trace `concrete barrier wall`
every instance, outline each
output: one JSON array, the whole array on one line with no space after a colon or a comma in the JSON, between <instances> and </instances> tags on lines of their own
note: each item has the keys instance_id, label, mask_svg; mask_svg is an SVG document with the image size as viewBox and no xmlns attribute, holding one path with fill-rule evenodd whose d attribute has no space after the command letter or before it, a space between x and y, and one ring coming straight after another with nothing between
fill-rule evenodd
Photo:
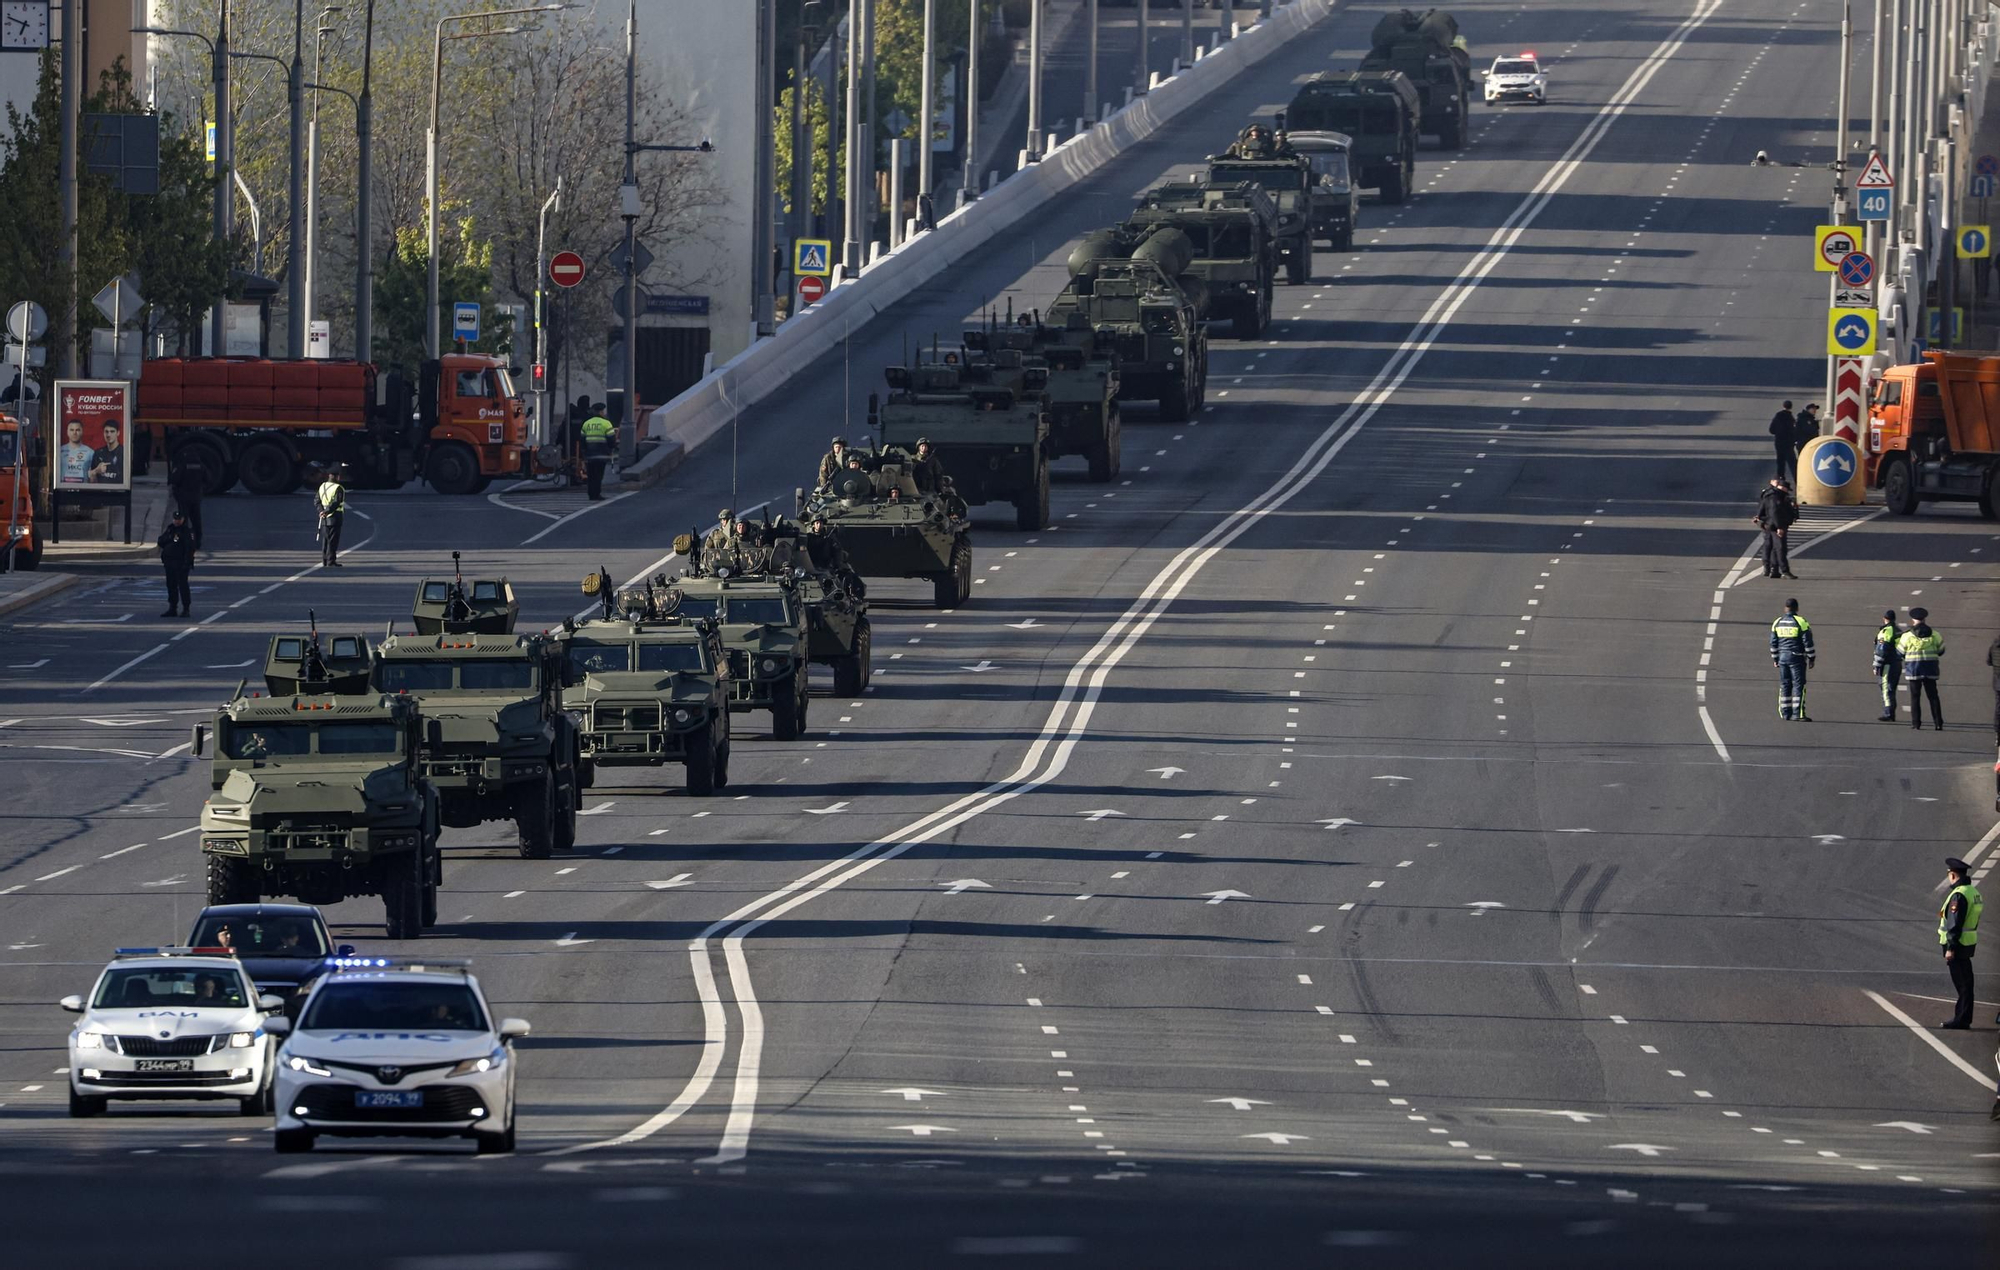
<instances>
[{"instance_id":1,"label":"concrete barrier wall","mask_svg":"<svg viewBox=\"0 0 2000 1270\"><path fill-rule=\"evenodd\" d=\"M868 321L1065 190L1095 173L1134 145L1150 137L1243 71L1261 62L1335 12L1335 0L1293 0L1265 20L1047 155L1041 162L1015 173L981 198L939 221L936 230L913 238L818 303L782 325L778 334L752 346L649 415L647 434L662 441L659 449L627 474L643 481L649 469L667 470L746 409L771 396Z\"/></svg>"}]
</instances>

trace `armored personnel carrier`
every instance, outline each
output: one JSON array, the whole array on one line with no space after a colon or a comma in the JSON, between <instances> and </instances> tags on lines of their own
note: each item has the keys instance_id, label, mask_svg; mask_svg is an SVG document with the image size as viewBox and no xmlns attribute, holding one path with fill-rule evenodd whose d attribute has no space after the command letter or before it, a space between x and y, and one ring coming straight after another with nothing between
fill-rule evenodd
<instances>
[{"instance_id":1,"label":"armored personnel carrier","mask_svg":"<svg viewBox=\"0 0 2000 1270\"><path fill-rule=\"evenodd\" d=\"M1247 183L1261 190L1273 201L1276 211L1272 226L1275 246L1288 283L1295 285L1307 282L1312 274L1316 199L1320 191L1310 159L1292 148L1286 136L1261 123L1247 126L1227 152L1210 156L1205 182L1209 188L1227 188Z\"/></svg>"},{"instance_id":2,"label":"armored personnel carrier","mask_svg":"<svg viewBox=\"0 0 2000 1270\"><path fill-rule=\"evenodd\" d=\"M1087 235L1072 251L1067 262L1072 279L1048 309L1044 322L1071 340L1089 331L1094 347L1110 352L1117 375L1116 402L1157 401L1165 421L1184 421L1199 409L1205 394L1208 347L1202 320L1207 301L1207 287L1197 278L1164 273L1156 249L1135 260L1132 241L1119 230L1106 229Z\"/></svg>"},{"instance_id":3,"label":"armored personnel carrier","mask_svg":"<svg viewBox=\"0 0 2000 1270\"><path fill-rule=\"evenodd\" d=\"M662 575L620 593L605 570L586 576L582 590L601 601L601 616L581 622L567 621L553 636L564 661L563 705L583 720L580 767L584 786L592 785L598 768L684 765L688 793L706 797L729 783L731 674L715 621L678 614L679 594Z\"/></svg>"},{"instance_id":4,"label":"armored personnel carrier","mask_svg":"<svg viewBox=\"0 0 2000 1270\"><path fill-rule=\"evenodd\" d=\"M1461 150L1469 141L1470 52L1454 18L1433 8L1422 14L1406 9L1381 17L1371 35L1371 51L1360 64L1363 71L1398 71L1407 76L1418 92L1422 131L1437 137L1443 149Z\"/></svg>"},{"instance_id":5,"label":"armored personnel carrier","mask_svg":"<svg viewBox=\"0 0 2000 1270\"><path fill-rule=\"evenodd\" d=\"M563 660L554 642L543 636L513 634L519 607L507 579L465 579L456 572L460 553L453 552L454 577L421 580L413 607L416 635L389 634L377 649L368 685L375 691L413 696L438 737L423 759L426 776L439 792L443 823L468 828L484 821L510 819L517 824L520 855L537 860L573 847L581 797L579 728L562 706Z\"/></svg>"},{"instance_id":6,"label":"armored personnel carrier","mask_svg":"<svg viewBox=\"0 0 2000 1270\"><path fill-rule=\"evenodd\" d=\"M1423 117L1417 86L1399 70L1320 72L1301 84L1285 114L1294 136L1303 131L1337 132L1350 138L1349 161L1355 185L1378 190L1384 203L1402 204L1413 187L1417 143Z\"/></svg>"},{"instance_id":7,"label":"armored personnel carrier","mask_svg":"<svg viewBox=\"0 0 2000 1270\"><path fill-rule=\"evenodd\" d=\"M1118 475L1122 460L1122 430L1117 404L1119 374L1107 340L1103 345L1086 322L1056 327L1043 323L1035 312L1013 318L1010 301L1007 321L964 332L963 344L976 357L1000 348L1019 350L1030 365L1037 360L1046 368L1051 457L1084 455L1092 482L1107 483Z\"/></svg>"},{"instance_id":8,"label":"armored personnel carrier","mask_svg":"<svg viewBox=\"0 0 2000 1270\"><path fill-rule=\"evenodd\" d=\"M1132 257L1155 259L1169 276L1191 274L1206 284L1209 318L1232 320L1232 334L1238 339L1254 338L1264 330L1270 319L1277 268L1276 209L1268 194L1247 183L1217 189L1198 182L1171 182L1146 191L1124 227L1139 242Z\"/></svg>"},{"instance_id":9,"label":"armored personnel carrier","mask_svg":"<svg viewBox=\"0 0 2000 1270\"><path fill-rule=\"evenodd\" d=\"M885 401L870 395L868 421L881 443L913 454L920 440L930 438L957 497L970 504L1006 501L1015 506L1017 528L1029 532L1043 530L1049 521L1048 367L1014 349L999 349L976 359L963 349L936 360L886 368L889 393Z\"/></svg>"},{"instance_id":10,"label":"armored personnel carrier","mask_svg":"<svg viewBox=\"0 0 2000 1270\"><path fill-rule=\"evenodd\" d=\"M441 875L439 796L424 772L425 749L435 739L414 698L368 691L373 656L359 635L336 635L323 643L315 623L308 635L279 635L270 642L263 674L269 695L237 693L213 718L212 793L202 808L200 828L209 904L243 904L280 896L327 905L352 896L382 896L389 939L411 939L434 922ZM210 735L210 725L194 726L191 751L201 757Z\"/></svg>"},{"instance_id":11,"label":"armored personnel carrier","mask_svg":"<svg viewBox=\"0 0 2000 1270\"><path fill-rule=\"evenodd\" d=\"M798 518L810 528L817 522L824 532L807 536L808 548L821 539L819 566L838 573L846 569L861 577L923 578L933 583L935 608L953 608L969 599L972 582L972 540L963 500L947 490L919 491L910 454L898 449L884 449L867 456L863 470L850 469L835 476L830 488L809 494L802 488L794 490Z\"/></svg>"}]
</instances>

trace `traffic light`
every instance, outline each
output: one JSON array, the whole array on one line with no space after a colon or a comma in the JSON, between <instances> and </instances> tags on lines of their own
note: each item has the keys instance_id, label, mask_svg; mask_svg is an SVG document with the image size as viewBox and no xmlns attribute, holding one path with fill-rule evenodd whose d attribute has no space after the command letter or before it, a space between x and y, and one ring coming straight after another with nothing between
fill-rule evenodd
<instances>
[{"instance_id":1,"label":"traffic light","mask_svg":"<svg viewBox=\"0 0 2000 1270\"><path fill-rule=\"evenodd\" d=\"M531 368L531 386L534 391L543 391L547 388L546 367L544 363L532 363Z\"/></svg>"}]
</instances>

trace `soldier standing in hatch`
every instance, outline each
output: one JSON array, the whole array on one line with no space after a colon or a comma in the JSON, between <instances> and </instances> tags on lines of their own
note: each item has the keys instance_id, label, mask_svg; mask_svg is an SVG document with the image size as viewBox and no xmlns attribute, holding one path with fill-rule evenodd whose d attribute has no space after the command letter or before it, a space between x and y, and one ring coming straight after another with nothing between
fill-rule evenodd
<instances>
[{"instance_id":1,"label":"soldier standing in hatch","mask_svg":"<svg viewBox=\"0 0 2000 1270\"><path fill-rule=\"evenodd\" d=\"M938 492L942 471L934 447L928 438L920 438L916 443L914 456L910 466L912 478L919 494L932 494Z\"/></svg>"},{"instance_id":2,"label":"soldier standing in hatch","mask_svg":"<svg viewBox=\"0 0 2000 1270\"><path fill-rule=\"evenodd\" d=\"M817 486L821 489L829 489L831 481L847 466L847 442L843 436L834 436L831 441L830 449L822 458L819 467Z\"/></svg>"}]
</instances>

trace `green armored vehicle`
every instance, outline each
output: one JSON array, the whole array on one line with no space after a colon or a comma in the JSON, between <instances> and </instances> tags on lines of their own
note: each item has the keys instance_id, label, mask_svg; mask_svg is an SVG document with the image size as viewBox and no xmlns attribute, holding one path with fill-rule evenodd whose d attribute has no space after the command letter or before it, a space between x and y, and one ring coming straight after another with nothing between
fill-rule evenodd
<instances>
[{"instance_id":1,"label":"green armored vehicle","mask_svg":"<svg viewBox=\"0 0 2000 1270\"><path fill-rule=\"evenodd\" d=\"M1285 143L1308 164L1311 195L1311 235L1336 250L1351 250L1359 219L1360 193L1352 178L1350 162L1352 139L1339 132L1284 132ZM1280 127L1285 122L1281 112Z\"/></svg>"},{"instance_id":2,"label":"green armored vehicle","mask_svg":"<svg viewBox=\"0 0 2000 1270\"><path fill-rule=\"evenodd\" d=\"M769 570L775 575L789 575L795 579L806 610L810 661L833 668L835 693L850 696L865 690L872 679L872 627L868 616L865 584L845 559L837 534L822 520L820 532L801 532L798 525L780 519L771 528ZM970 561L968 548L966 574L968 590Z\"/></svg>"},{"instance_id":3,"label":"green armored vehicle","mask_svg":"<svg viewBox=\"0 0 2000 1270\"><path fill-rule=\"evenodd\" d=\"M1140 241L1132 257L1154 257L1169 276L1192 274L1207 287L1209 319L1230 319L1235 338L1256 338L1270 322L1278 260L1275 205L1267 194L1247 182L1219 189L1196 182L1171 182L1145 192L1139 205L1125 223L1126 232Z\"/></svg>"},{"instance_id":4,"label":"green armored vehicle","mask_svg":"<svg viewBox=\"0 0 2000 1270\"><path fill-rule=\"evenodd\" d=\"M1397 70L1320 72L1301 84L1285 115L1293 135L1306 131L1339 132L1350 139L1349 163L1355 185L1378 190L1384 203L1401 204L1413 188L1418 137L1423 115L1417 88L1408 76Z\"/></svg>"},{"instance_id":5,"label":"green armored vehicle","mask_svg":"<svg viewBox=\"0 0 2000 1270\"><path fill-rule=\"evenodd\" d=\"M369 686L381 693L405 693L416 698L437 739L424 756L425 773L439 793L444 824L468 828L484 821L512 819L517 825L520 855L537 860L573 847L582 792L578 722L562 707L563 659L554 642L544 636L512 634L519 606L506 579L465 579L453 578L420 581L413 610L417 635L389 635L377 648Z\"/></svg>"},{"instance_id":6,"label":"green armored vehicle","mask_svg":"<svg viewBox=\"0 0 2000 1270\"><path fill-rule=\"evenodd\" d=\"M836 475L829 488L808 495L802 487L794 491L798 518L822 532L807 534L806 542L817 566L838 576L848 573L862 577L922 578L933 583L935 608L953 608L969 599L972 582L972 541L963 500L945 488L920 489L914 456L899 449L885 449L864 457L860 470L851 468ZM854 683L858 672L850 672L846 682Z\"/></svg>"},{"instance_id":7,"label":"green armored vehicle","mask_svg":"<svg viewBox=\"0 0 2000 1270\"><path fill-rule=\"evenodd\" d=\"M1048 372L1046 392L1050 425L1050 456L1085 455L1091 482L1106 483L1118 476L1122 461L1122 427L1117 405L1119 374L1107 340L1103 345L1086 322L1060 328L1043 323L1038 314L1023 314L1016 320L1010 315L1006 323L963 332L964 346L976 356L1001 348L1019 350L1031 365L1037 358Z\"/></svg>"},{"instance_id":8,"label":"green armored vehicle","mask_svg":"<svg viewBox=\"0 0 2000 1270\"><path fill-rule=\"evenodd\" d=\"M1205 183L1210 188L1228 188L1245 182L1265 192L1277 210L1272 229L1279 260L1291 285L1303 284L1312 276L1314 231L1316 227L1315 200L1320 190L1309 159L1292 148L1285 136L1266 125L1253 123L1245 128L1228 151L1210 156Z\"/></svg>"},{"instance_id":9,"label":"green armored vehicle","mask_svg":"<svg viewBox=\"0 0 2000 1270\"><path fill-rule=\"evenodd\" d=\"M1205 394L1208 358L1207 334L1201 320L1207 303L1207 287L1196 277L1170 275L1161 269L1154 249L1141 259L1132 258L1132 242L1118 230L1100 230L1084 237L1067 260L1072 279L1046 312L1045 323L1071 340L1089 331L1094 347L1110 353L1117 376L1116 402L1157 401L1164 421L1184 421L1200 408Z\"/></svg>"},{"instance_id":10,"label":"green armored vehicle","mask_svg":"<svg viewBox=\"0 0 2000 1270\"><path fill-rule=\"evenodd\" d=\"M423 766L430 728L412 697L367 692L372 656L362 636L338 634L323 644L315 626L310 634L273 638L264 667L269 695L243 695L242 686L213 719L212 793L202 808L200 826L209 904L242 904L282 896L321 906L355 896L381 895L390 939L412 939L435 922L442 869L438 845L441 807ZM210 734L207 725L194 726L191 751L201 756Z\"/></svg>"},{"instance_id":11,"label":"green armored vehicle","mask_svg":"<svg viewBox=\"0 0 2000 1270\"><path fill-rule=\"evenodd\" d=\"M659 576L625 592L616 592L607 572L600 571L584 579L584 591L602 602L602 616L579 623L569 619L553 636L564 657L564 707L582 718L582 784L590 786L599 768L684 764L688 793L706 797L728 784L731 680L727 656L713 620L683 617L676 612L679 595Z\"/></svg>"},{"instance_id":12,"label":"green armored vehicle","mask_svg":"<svg viewBox=\"0 0 2000 1270\"><path fill-rule=\"evenodd\" d=\"M1371 51L1360 64L1363 71L1398 71L1407 76L1418 92L1422 131L1437 136L1443 149L1461 150L1469 141L1470 52L1454 18L1433 8L1422 14L1406 9L1381 17L1371 35Z\"/></svg>"},{"instance_id":13,"label":"green armored vehicle","mask_svg":"<svg viewBox=\"0 0 2000 1270\"><path fill-rule=\"evenodd\" d=\"M914 453L920 440L931 439L955 495L969 504L1011 501L1019 530L1030 532L1046 529L1050 514L1049 469L1048 368L1016 349L1001 349L973 358L968 350L944 354L944 359L886 368L889 392L885 401L870 395L868 420L882 444Z\"/></svg>"}]
</instances>

